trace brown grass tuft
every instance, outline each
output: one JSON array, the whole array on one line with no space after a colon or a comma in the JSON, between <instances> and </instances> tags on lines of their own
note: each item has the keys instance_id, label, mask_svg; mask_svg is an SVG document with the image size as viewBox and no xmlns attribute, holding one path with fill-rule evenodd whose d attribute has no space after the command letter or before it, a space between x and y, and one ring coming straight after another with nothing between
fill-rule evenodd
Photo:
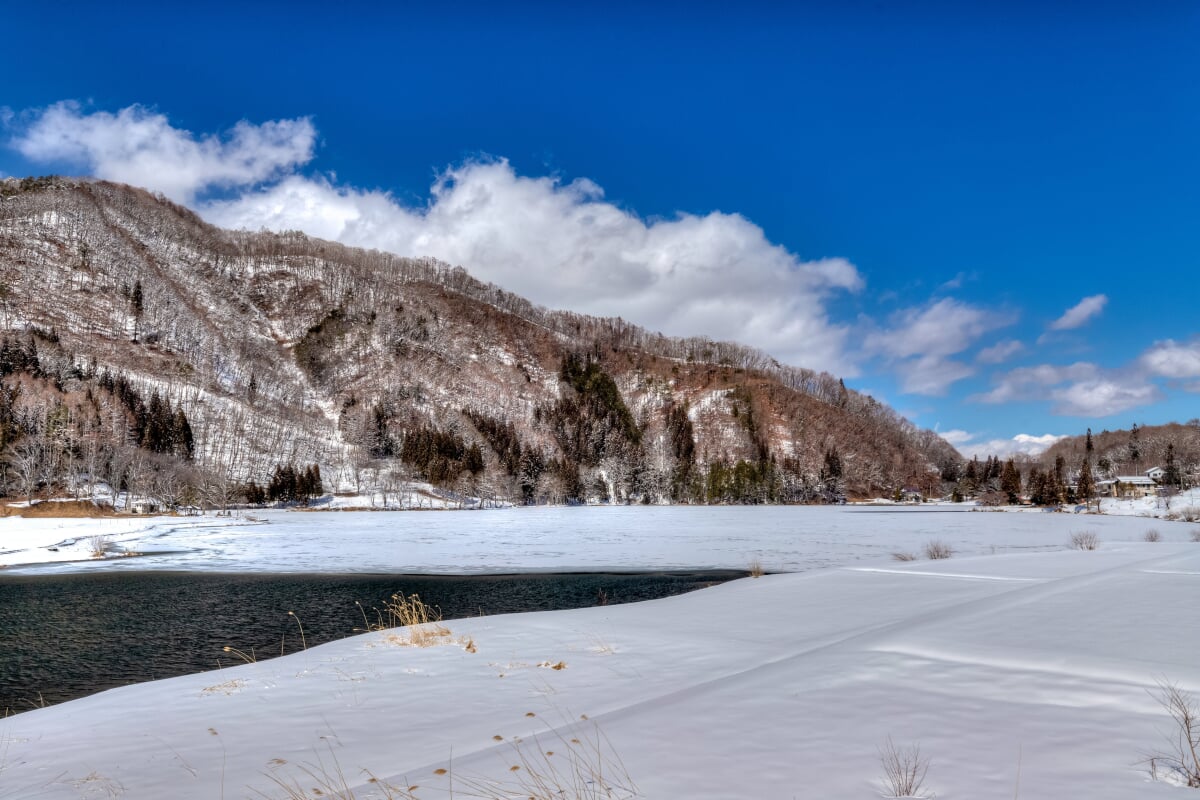
<instances>
[{"instance_id":1,"label":"brown grass tuft","mask_svg":"<svg viewBox=\"0 0 1200 800\"><path fill-rule=\"evenodd\" d=\"M388 636L390 643L420 647L428 647L442 643L450 637L451 631L441 623L442 617L440 609L423 602L417 593L406 596L402 593L395 594L385 605L386 619L382 628L407 628L406 634L401 635L395 634ZM473 640L468 639L468 651L473 652L474 644Z\"/></svg>"},{"instance_id":2,"label":"brown grass tuft","mask_svg":"<svg viewBox=\"0 0 1200 800\"><path fill-rule=\"evenodd\" d=\"M1098 549L1099 541L1097 533L1089 531L1079 531L1071 534L1070 541L1070 545L1073 549L1093 551Z\"/></svg>"},{"instance_id":3,"label":"brown grass tuft","mask_svg":"<svg viewBox=\"0 0 1200 800\"><path fill-rule=\"evenodd\" d=\"M938 540L934 540L927 543L924 548L924 552L926 557L933 560L949 559L953 554L953 549L947 544Z\"/></svg>"},{"instance_id":4,"label":"brown grass tuft","mask_svg":"<svg viewBox=\"0 0 1200 800\"><path fill-rule=\"evenodd\" d=\"M593 725L593 734L567 739L555 730L546 735L555 739L554 749L544 748L536 735L527 741L511 739L512 758L503 779L462 775L451 767L432 769L432 774L450 781L449 796L484 800L636 800L641 794L606 737ZM313 800L317 798L333 798L337 800L365 800L348 779L330 746L327 758L317 753L315 762L293 765L290 777L273 770L267 776L281 794L257 794L266 800ZM364 769L370 797L379 800L421 800L415 793L420 787L416 785L394 785ZM274 766L283 766L286 762L278 760Z\"/></svg>"}]
</instances>

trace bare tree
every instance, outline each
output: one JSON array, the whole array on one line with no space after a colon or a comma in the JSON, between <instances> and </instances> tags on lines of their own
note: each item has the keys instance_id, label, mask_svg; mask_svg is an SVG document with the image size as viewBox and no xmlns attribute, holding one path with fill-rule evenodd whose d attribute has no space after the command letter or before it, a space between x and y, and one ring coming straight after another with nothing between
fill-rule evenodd
<instances>
[{"instance_id":1,"label":"bare tree","mask_svg":"<svg viewBox=\"0 0 1200 800\"><path fill-rule=\"evenodd\" d=\"M9 449L7 460L21 490L28 502L32 503L33 497L43 477L46 468L47 458L46 447L40 439L35 437L27 437Z\"/></svg>"}]
</instances>

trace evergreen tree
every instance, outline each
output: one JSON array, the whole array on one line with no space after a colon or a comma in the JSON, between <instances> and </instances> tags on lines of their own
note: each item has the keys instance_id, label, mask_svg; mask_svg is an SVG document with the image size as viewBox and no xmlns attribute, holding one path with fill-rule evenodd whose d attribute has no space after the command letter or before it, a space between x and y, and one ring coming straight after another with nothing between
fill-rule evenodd
<instances>
[{"instance_id":1,"label":"evergreen tree","mask_svg":"<svg viewBox=\"0 0 1200 800\"><path fill-rule=\"evenodd\" d=\"M1000 488L1007 496L1009 503L1018 503L1022 487L1020 471L1016 468L1015 461L1011 458L1004 463L1000 477Z\"/></svg>"},{"instance_id":2,"label":"evergreen tree","mask_svg":"<svg viewBox=\"0 0 1200 800\"><path fill-rule=\"evenodd\" d=\"M1088 458L1086 456L1082 462L1077 482L1077 494L1079 499L1083 501L1085 505L1090 504L1090 500L1095 492L1095 484Z\"/></svg>"},{"instance_id":3,"label":"evergreen tree","mask_svg":"<svg viewBox=\"0 0 1200 800\"><path fill-rule=\"evenodd\" d=\"M482 452L477 443L472 443L465 454L463 464L464 469L473 475L477 475L483 471L485 466Z\"/></svg>"},{"instance_id":4,"label":"evergreen tree","mask_svg":"<svg viewBox=\"0 0 1200 800\"><path fill-rule=\"evenodd\" d=\"M1180 471L1176 461L1174 443L1168 443L1165 459L1164 467L1163 484L1169 487L1178 487L1182 484Z\"/></svg>"},{"instance_id":5,"label":"evergreen tree","mask_svg":"<svg viewBox=\"0 0 1200 800\"><path fill-rule=\"evenodd\" d=\"M1128 459L1133 465L1135 470L1141 457L1142 452L1140 443L1139 428L1136 422L1131 428L1130 437L1127 447Z\"/></svg>"},{"instance_id":6,"label":"evergreen tree","mask_svg":"<svg viewBox=\"0 0 1200 800\"><path fill-rule=\"evenodd\" d=\"M146 413L145 422L142 431L140 446L145 449L158 453L170 452L172 448L172 436L173 422L169 404L164 402L156 389L152 394Z\"/></svg>"},{"instance_id":7,"label":"evergreen tree","mask_svg":"<svg viewBox=\"0 0 1200 800\"><path fill-rule=\"evenodd\" d=\"M134 320L134 327L133 340L135 343L138 339L140 322L144 309L144 299L142 286L140 280L137 280L130 294L130 307Z\"/></svg>"},{"instance_id":8,"label":"evergreen tree","mask_svg":"<svg viewBox=\"0 0 1200 800\"><path fill-rule=\"evenodd\" d=\"M180 458L186 461L192 461L194 456L194 439L188 420L181 405L173 416L172 431L173 452Z\"/></svg>"},{"instance_id":9,"label":"evergreen tree","mask_svg":"<svg viewBox=\"0 0 1200 800\"><path fill-rule=\"evenodd\" d=\"M826 452L824 458L824 465L820 477L825 498L827 502L843 502L845 498L843 487L843 467L840 455L835 447L830 447Z\"/></svg>"},{"instance_id":10,"label":"evergreen tree","mask_svg":"<svg viewBox=\"0 0 1200 800\"><path fill-rule=\"evenodd\" d=\"M974 493L977 489L980 481L978 460L976 455L966 466L963 482L963 486L968 493Z\"/></svg>"},{"instance_id":11,"label":"evergreen tree","mask_svg":"<svg viewBox=\"0 0 1200 800\"><path fill-rule=\"evenodd\" d=\"M246 486L243 491L247 503L253 505L261 505L265 503L267 499L267 492L252 479Z\"/></svg>"}]
</instances>

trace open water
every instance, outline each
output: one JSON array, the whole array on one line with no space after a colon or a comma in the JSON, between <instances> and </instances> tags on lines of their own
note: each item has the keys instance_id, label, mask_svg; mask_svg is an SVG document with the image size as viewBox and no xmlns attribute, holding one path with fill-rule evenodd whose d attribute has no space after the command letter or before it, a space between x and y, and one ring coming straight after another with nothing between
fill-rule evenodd
<instances>
[{"instance_id":1,"label":"open water","mask_svg":"<svg viewBox=\"0 0 1200 800\"><path fill-rule=\"evenodd\" d=\"M638 601L674 595L746 575L738 570L684 572L532 574L466 576L259 574L176 572L98 573L0 578L0 716L84 696L107 688L202 671L242 662L222 649L231 645L261 660L302 648L299 621L307 647L348 636L378 619L375 613L394 594L418 594L425 602L439 607L445 619L477 615L573 608Z\"/></svg>"}]
</instances>

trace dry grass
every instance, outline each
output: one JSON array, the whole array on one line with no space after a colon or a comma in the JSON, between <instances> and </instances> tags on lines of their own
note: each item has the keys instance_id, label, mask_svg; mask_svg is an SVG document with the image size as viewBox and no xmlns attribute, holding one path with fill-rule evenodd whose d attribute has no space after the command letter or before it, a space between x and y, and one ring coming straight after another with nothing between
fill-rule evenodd
<instances>
[{"instance_id":1,"label":"dry grass","mask_svg":"<svg viewBox=\"0 0 1200 800\"><path fill-rule=\"evenodd\" d=\"M911 562L917 560L917 556L910 552L893 552L891 556L893 560L901 562Z\"/></svg>"},{"instance_id":2,"label":"dry grass","mask_svg":"<svg viewBox=\"0 0 1200 800\"><path fill-rule=\"evenodd\" d=\"M1097 534L1091 531L1081 531L1072 533L1070 539L1070 545L1072 549L1093 551L1098 549L1099 541Z\"/></svg>"},{"instance_id":3,"label":"dry grass","mask_svg":"<svg viewBox=\"0 0 1200 800\"><path fill-rule=\"evenodd\" d=\"M640 792L608 740L594 724L589 734L569 738L557 732L545 738L535 736L528 740L515 739L512 743L512 762L507 779L460 777L458 781L466 796L486 800L507 800L511 798L527 798L531 800L632 800L640 796Z\"/></svg>"},{"instance_id":4,"label":"dry grass","mask_svg":"<svg viewBox=\"0 0 1200 800\"><path fill-rule=\"evenodd\" d=\"M389 643L409 646L426 647L446 643L452 632L442 624L441 610L424 602L417 594L407 595L397 593L386 603L383 610L373 609L377 620L373 623L368 619L366 611L358 603L366 631L381 631L397 628L407 628L403 634L391 634L386 637ZM476 652L475 642L468 637L462 641L468 652Z\"/></svg>"},{"instance_id":5,"label":"dry grass","mask_svg":"<svg viewBox=\"0 0 1200 800\"><path fill-rule=\"evenodd\" d=\"M94 558L104 558L109 550L110 544L109 537L101 535L95 535L88 538L87 542L90 554Z\"/></svg>"},{"instance_id":6,"label":"dry grass","mask_svg":"<svg viewBox=\"0 0 1200 800\"><path fill-rule=\"evenodd\" d=\"M924 553L926 557L932 560L949 559L953 554L953 549L947 544L938 540L934 540L927 543L924 548Z\"/></svg>"},{"instance_id":7,"label":"dry grass","mask_svg":"<svg viewBox=\"0 0 1200 800\"><path fill-rule=\"evenodd\" d=\"M900 798L932 798L933 794L922 787L930 764L929 758L921 756L919 744L897 749L889 736L885 744L880 750L880 759L884 772L883 785L887 797Z\"/></svg>"},{"instance_id":8,"label":"dry grass","mask_svg":"<svg viewBox=\"0 0 1200 800\"><path fill-rule=\"evenodd\" d=\"M82 797L106 797L112 800L125 796L125 788L120 782L94 771L82 778L68 781L70 785L78 791Z\"/></svg>"},{"instance_id":9,"label":"dry grass","mask_svg":"<svg viewBox=\"0 0 1200 800\"><path fill-rule=\"evenodd\" d=\"M1166 748L1147 756L1144 763L1148 764L1152 779L1165 781L1190 788L1200 788L1200 701L1194 696L1174 684L1161 680L1156 698L1168 713L1173 723L1171 731L1165 735Z\"/></svg>"},{"instance_id":10,"label":"dry grass","mask_svg":"<svg viewBox=\"0 0 1200 800\"><path fill-rule=\"evenodd\" d=\"M316 762L297 765L295 769L299 774L286 778L274 773L268 776L282 794L271 795L255 792L265 800L277 798L291 800L356 800L357 796L330 747L328 759L317 752ZM414 786L398 787L377 779L367 772L366 782L370 788L370 797L382 800L419 800L413 792L420 787ZM283 759L275 759L272 766L281 767L287 764Z\"/></svg>"},{"instance_id":11,"label":"dry grass","mask_svg":"<svg viewBox=\"0 0 1200 800\"><path fill-rule=\"evenodd\" d=\"M433 777L448 784L448 790L438 792L436 796L482 800L636 800L640 793L608 739L594 726L589 735L567 737L555 731L543 737L517 738L510 740L511 756L504 779L457 774L452 767L432 770ZM257 794L266 800L356 800L368 797L380 800L422 800L417 793L422 787L405 779L402 786L387 782L363 769L361 780L350 782L330 747L328 758L318 753L315 762L295 766L296 774L286 778L275 771L268 776L280 794ZM272 766L281 767L287 763L277 759ZM494 741L503 742L506 738L496 734Z\"/></svg>"},{"instance_id":12,"label":"dry grass","mask_svg":"<svg viewBox=\"0 0 1200 800\"><path fill-rule=\"evenodd\" d=\"M751 561L749 565L749 577L756 578L763 576L765 573L764 569L760 560L756 558Z\"/></svg>"},{"instance_id":13,"label":"dry grass","mask_svg":"<svg viewBox=\"0 0 1200 800\"><path fill-rule=\"evenodd\" d=\"M249 654L237 648L230 646L224 646L222 649L223 652L234 655L247 664L256 663L257 659L252 647Z\"/></svg>"},{"instance_id":14,"label":"dry grass","mask_svg":"<svg viewBox=\"0 0 1200 800\"><path fill-rule=\"evenodd\" d=\"M240 679L232 679L221 683L206 687L201 692L202 695L222 694L228 696L235 694L248 685L247 681Z\"/></svg>"},{"instance_id":15,"label":"dry grass","mask_svg":"<svg viewBox=\"0 0 1200 800\"><path fill-rule=\"evenodd\" d=\"M1162 538L1160 532L1156 529L1149 529L1144 533L1143 539L1145 542L1154 543L1161 542Z\"/></svg>"}]
</instances>

